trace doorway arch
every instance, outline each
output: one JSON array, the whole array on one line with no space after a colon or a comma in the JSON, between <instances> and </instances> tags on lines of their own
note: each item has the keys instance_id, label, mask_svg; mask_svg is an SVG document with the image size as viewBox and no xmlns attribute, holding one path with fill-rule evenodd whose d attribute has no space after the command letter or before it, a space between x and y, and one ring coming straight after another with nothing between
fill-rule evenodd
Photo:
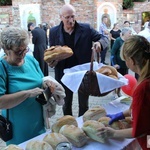
<instances>
[{"instance_id":1,"label":"doorway arch","mask_svg":"<svg viewBox=\"0 0 150 150\"><path fill-rule=\"evenodd\" d=\"M105 2L103 3L98 7L97 12L97 29L99 32L99 27L101 23L101 19L103 15L107 15L109 18L109 23L110 21L109 25L109 29L113 29L112 28L114 24L115 22L116 24L116 16L117 12L116 14L116 9L112 3L108 2Z\"/></svg>"}]
</instances>

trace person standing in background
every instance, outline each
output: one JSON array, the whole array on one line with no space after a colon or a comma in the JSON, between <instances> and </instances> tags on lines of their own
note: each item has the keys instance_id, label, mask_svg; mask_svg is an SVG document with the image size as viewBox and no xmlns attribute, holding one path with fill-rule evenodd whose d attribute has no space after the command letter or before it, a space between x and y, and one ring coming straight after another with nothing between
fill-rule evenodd
<instances>
[{"instance_id":1,"label":"person standing in background","mask_svg":"<svg viewBox=\"0 0 150 150\"><path fill-rule=\"evenodd\" d=\"M120 37L121 30L119 28L119 24L117 23L115 23L111 31L110 32L111 45L111 49L113 45L115 40L116 40L116 38Z\"/></svg>"},{"instance_id":2,"label":"person standing in background","mask_svg":"<svg viewBox=\"0 0 150 150\"><path fill-rule=\"evenodd\" d=\"M132 29L131 25L129 21L124 21L124 27L130 27L132 31L132 35L136 35L137 34L133 28ZM138 79L138 74L135 73L135 78Z\"/></svg>"},{"instance_id":3,"label":"person standing in background","mask_svg":"<svg viewBox=\"0 0 150 150\"><path fill-rule=\"evenodd\" d=\"M131 28L127 27L126 27L124 28L123 28L121 32L120 37L117 38L114 43L111 50L111 62L112 66L116 68L119 73L123 75L128 74L128 69L124 61L121 59L120 54L121 46L123 45L124 41L125 41L130 37L132 33ZM117 93L118 96L122 95L120 93L120 88L118 88Z\"/></svg>"},{"instance_id":4,"label":"person standing in background","mask_svg":"<svg viewBox=\"0 0 150 150\"><path fill-rule=\"evenodd\" d=\"M47 40L46 36L47 38L46 32L42 29L38 27L36 27L34 23L29 23L28 26L28 30L31 31L32 37L32 43L34 44L34 48L33 55L39 63L41 69L45 77L46 76L48 75L48 66L46 62L44 62L44 52L47 48L47 45L46 38Z\"/></svg>"},{"instance_id":5,"label":"person standing in background","mask_svg":"<svg viewBox=\"0 0 150 150\"><path fill-rule=\"evenodd\" d=\"M131 25L132 24L128 21L124 21L124 22L123 26L126 27L130 27L132 31L132 35L136 35L137 33L136 32Z\"/></svg>"},{"instance_id":6,"label":"person standing in background","mask_svg":"<svg viewBox=\"0 0 150 150\"><path fill-rule=\"evenodd\" d=\"M110 33L108 29L107 30L107 26L108 18L105 16L103 16L102 19L102 23L100 25L99 29L99 33L108 38L109 40L109 35ZM109 45L104 49L103 50L102 52L101 50L101 63L108 65L109 64L105 62L105 59L106 55Z\"/></svg>"},{"instance_id":7,"label":"person standing in background","mask_svg":"<svg viewBox=\"0 0 150 150\"><path fill-rule=\"evenodd\" d=\"M148 40L149 43L150 41L150 20L143 30L138 33L138 35L140 35L144 37Z\"/></svg>"},{"instance_id":8,"label":"person standing in background","mask_svg":"<svg viewBox=\"0 0 150 150\"><path fill-rule=\"evenodd\" d=\"M107 37L103 36L100 34L88 24L82 23L78 23L76 20L76 12L75 8L71 5L70 4L66 4L61 8L60 13L61 23L58 25L50 29L49 40L50 38L50 46L54 46L59 45L63 46L66 45L71 48L74 52L72 56L68 58L61 61L55 61L49 62L49 66L51 67L55 67L55 76L56 80L64 86L65 91L66 95L65 100L65 104L63 107L63 111L64 115L73 115L72 110L73 92L64 85L62 84L61 79L64 74L64 69L74 67L74 66L86 63L91 62L92 46L95 51L100 52L100 51L105 49L108 45L108 41ZM79 111L79 112L78 116L82 116L88 109L88 103L89 95L85 95L85 94L79 91L78 90Z\"/></svg>"}]
</instances>

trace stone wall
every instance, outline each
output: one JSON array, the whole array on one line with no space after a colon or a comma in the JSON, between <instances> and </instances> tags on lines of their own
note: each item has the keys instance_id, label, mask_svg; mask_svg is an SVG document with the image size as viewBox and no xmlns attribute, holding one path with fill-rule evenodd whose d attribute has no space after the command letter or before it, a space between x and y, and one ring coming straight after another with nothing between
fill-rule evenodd
<instances>
[{"instance_id":1,"label":"stone wall","mask_svg":"<svg viewBox=\"0 0 150 150\"><path fill-rule=\"evenodd\" d=\"M105 2L113 3L112 4L116 9L117 13L116 14L116 19L120 24L122 27L123 22L129 18L127 17L131 17L135 16L136 18L136 22L132 24L133 28L138 32L141 30L142 16L142 12L149 11L150 6L150 2L146 1L147 2L137 2L134 4L134 8L129 10L123 10L122 7L122 0L74 0L70 0L70 3L76 8L77 14L77 20L80 22L90 23L94 28L97 28L97 8L102 4ZM59 11L63 4L64 6L64 0L13 0L12 6L6 6L0 7L0 14L9 14L9 24L12 25L16 26L20 26L20 20L19 5L22 4L40 4L41 18L41 22L47 22L49 25L50 20L54 20L55 24L59 24L60 21L59 16Z\"/></svg>"}]
</instances>

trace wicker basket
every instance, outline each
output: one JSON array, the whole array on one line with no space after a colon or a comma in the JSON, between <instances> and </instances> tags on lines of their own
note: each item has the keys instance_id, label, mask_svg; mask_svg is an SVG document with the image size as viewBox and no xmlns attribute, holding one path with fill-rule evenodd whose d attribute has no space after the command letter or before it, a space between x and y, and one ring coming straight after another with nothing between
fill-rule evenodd
<instances>
[{"instance_id":1,"label":"wicker basket","mask_svg":"<svg viewBox=\"0 0 150 150\"><path fill-rule=\"evenodd\" d=\"M92 52L91 61L90 67L90 71L87 71L86 74L85 74L83 79L79 88L79 91L85 94L86 95L97 96L101 97L99 96L104 96L110 93L112 91L110 91L106 93L100 93L100 91L97 78L96 73L97 72L93 71L93 66L94 56L94 52ZM97 52L97 60L99 63L99 55Z\"/></svg>"}]
</instances>

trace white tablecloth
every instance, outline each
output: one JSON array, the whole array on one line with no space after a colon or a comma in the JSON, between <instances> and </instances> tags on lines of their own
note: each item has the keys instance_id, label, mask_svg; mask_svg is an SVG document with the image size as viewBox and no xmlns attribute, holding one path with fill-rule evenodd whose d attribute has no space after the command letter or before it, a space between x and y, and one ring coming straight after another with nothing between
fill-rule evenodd
<instances>
[{"instance_id":1,"label":"white tablecloth","mask_svg":"<svg viewBox=\"0 0 150 150\"><path fill-rule=\"evenodd\" d=\"M84 147L80 148L73 147L73 149L71 150L121 150L125 149L132 150L133 148L132 142L133 144L134 142L134 148L137 150L139 149L139 146L135 139L110 139L105 143L104 144L102 143L97 142L90 140L92 141L88 141L88 142ZM128 110L129 105L123 104L122 104L118 101L119 102L114 104L116 105L114 105L111 103L107 105L102 106L106 109L107 113L115 113L126 110L127 108ZM46 134L47 134L51 131L48 132L43 134L32 139L33 140L42 140ZM83 122L82 117L78 117L80 118L77 118L78 126L81 127L82 127ZM20 147L25 149L27 142L28 142L31 140L27 141L19 145ZM131 147L132 145L132 149Z\"/></svg>"}]
</instances>

